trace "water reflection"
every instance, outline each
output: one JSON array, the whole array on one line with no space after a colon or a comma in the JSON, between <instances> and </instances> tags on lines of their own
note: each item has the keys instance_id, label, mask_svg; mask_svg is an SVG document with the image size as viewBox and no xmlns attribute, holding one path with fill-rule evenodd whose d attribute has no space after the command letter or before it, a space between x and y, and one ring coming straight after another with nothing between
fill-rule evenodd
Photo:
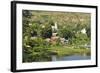
<instances>
[{"instance_id":1,"label":"water reflection","mask_svg":"<svg viewBox=\"0 0 100 73\"><path fill-rule=\"evenodd\" d=\"M70 56L58 57L55 55L52 56L52 61L67 61L71 60L69 61L74 60L87 60L91 59L91 56L87 56L75 55Z\"/></svg>"}]
</instances>

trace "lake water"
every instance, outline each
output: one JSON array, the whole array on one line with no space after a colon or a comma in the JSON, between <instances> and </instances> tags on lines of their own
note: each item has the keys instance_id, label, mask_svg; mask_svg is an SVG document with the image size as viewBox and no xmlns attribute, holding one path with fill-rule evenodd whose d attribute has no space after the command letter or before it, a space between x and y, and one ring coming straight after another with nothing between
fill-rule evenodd
<instances>
[{"instance_id":1,"label":"lake water","mask_svg":"<svg viewBox=\"0 0 100 73\"><path fill-rule=\"evenodd\" d=\"M68 61L71 60L69 61L74 60L87 60L91 59L91 56L82 56L78 55L74 55L72 56L68 56L60 57L52 56L52 61Z\"/></svg>"}]
</instances>

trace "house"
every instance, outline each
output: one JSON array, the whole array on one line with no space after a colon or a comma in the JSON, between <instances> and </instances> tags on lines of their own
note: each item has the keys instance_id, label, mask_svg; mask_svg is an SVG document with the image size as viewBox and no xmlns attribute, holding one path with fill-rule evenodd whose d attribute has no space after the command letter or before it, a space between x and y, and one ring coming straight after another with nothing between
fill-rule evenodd
<instances>
[{"instance_id":1,"label":"house","mask_svg":"<svg viewBox=\"0 0 100 73\"><path fill-rule=\"evenodd\" d=\"M86 29L84 27L81 31L81 33L86 34Z\"/></svg>"}]
</instances>

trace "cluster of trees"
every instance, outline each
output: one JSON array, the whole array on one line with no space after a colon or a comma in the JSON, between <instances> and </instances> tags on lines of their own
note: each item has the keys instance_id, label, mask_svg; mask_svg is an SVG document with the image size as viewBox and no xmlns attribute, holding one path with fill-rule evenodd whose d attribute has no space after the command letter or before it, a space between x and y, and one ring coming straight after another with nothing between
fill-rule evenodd
<instances>
[{"instance_id":1,"label":"cluster of trees","mask_svg":"<svg viewBox=\"0 0 100 73\"><path fill-rule=\"evenodd\" d=\"M25 10L23 10L23 62L32 62L37 61L35 62L42 61L46 61L51 60L50 55L51 52L47 49L47 45L48 45L50 44L43 39L46 38L50 38L52 34L50 26L46 26L47 24L48 23L43 24L45 25L45 29L44 30L44 25L43 27L41 23L39 19L38 21L39 16L36 20L33 19L32 21L32 16L33 16L31 11Z\"/></svg>"},{"instance_id":2,"label":"cluster of trees","mask_svg":"<svg viewBox=\"0 0 100 73\"><path fill-rule=\"evenodd\" d=\"M23 62L27 62L40 61L49 61L51 60L50 56L51 52L48 48L49 47L51 46L49 45L53 45L48 42L44 40L47 38L51 38L52 34L52 30L51 26L54 25L55 21L56 23L57 21L58 27L59 30L57 32L59 37L64 38L68 40L69 40L69 44L72 45L72 44L76 45L77 43L77 45L86 44L90 42L91 34L90 21L91 17L90 19L90 14L86 13L79 13L65 12L67 13L61 12L49 12L39 11L23 10ZM86 29L86 34L82 34L80 31L84 28Z\"/></svg>"}]
</instances>

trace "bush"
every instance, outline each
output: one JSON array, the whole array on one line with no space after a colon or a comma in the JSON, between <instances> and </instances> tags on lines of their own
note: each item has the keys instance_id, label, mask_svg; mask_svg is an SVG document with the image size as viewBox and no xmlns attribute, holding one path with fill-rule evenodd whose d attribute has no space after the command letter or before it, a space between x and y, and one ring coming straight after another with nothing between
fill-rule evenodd
<instances>
[{"instance_id":1,"label":"bush","mask_svg":"<svg viewBox=\"0 0 100 73\"><path fill-rule=\"evenodd\" d=\"M77 45L84 45L88 43L89 43L90 39L88 38L86 34L78 33L74 35L76 36L75 37L71 39L71 43Z\"/></svg>"},{"instance_id":2,"label":"bush","mask_svg":"<svg viewBox=\"0 0 100 73\"><path fill-rule=\"evenodd\" d=\"M46 48L49 47L45 45L47 45L47 43L44 39L37 37L34 39L27 40L26 46L25 44L23 47L23 60L24 62L28 62L41 61L50 61L51 60L50 55L50 51ZM25 42L24 41L24 43L25 43ZM27 46L28 46L28 47L27 48Z\"/></svg>"}]
</instances>

